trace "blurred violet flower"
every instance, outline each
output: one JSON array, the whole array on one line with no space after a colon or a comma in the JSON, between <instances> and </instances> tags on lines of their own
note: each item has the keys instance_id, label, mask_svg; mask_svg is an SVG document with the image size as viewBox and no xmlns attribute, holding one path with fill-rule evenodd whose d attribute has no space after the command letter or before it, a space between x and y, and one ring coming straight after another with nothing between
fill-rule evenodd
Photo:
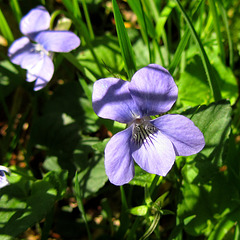
<instances>
[{"instance_id":1,"label":"blurred violet flower","mask_svg":"<svg viewBox=\"0 0 240 240\"><path fill-rule=\"evenodd\" d=\"M5 171L6 172L10 173L8 172L10 172L8 168L0 165L0 189L8 185L9 185L9 183L6 177Z\"/></svg>"},{"instance_id":2,"label":"blurred violet flower","mask_svg":"<svg viewBox=\"0 0 240 240\"><path fill-rule=\"evenodd\" d=\"M115 78L105 78L94 82L92 99L94 112L100 117L109 119L123 123L127 123L128 127L124 130L114 135L107 144L105 150L105 169L111 183L118 185L122 185L129 182L134 176L134 160L141 168L150 173L165 176L170 170L175 160L175 156L188 156L197 153L202 150L205 144L204 137L200 130L194 124L191 120L186 117L175 114L171 114L163 115L155 119L151 119L150 116L162 114L170 110L177 99L178 93L177 87L170 73L164 68L156 64L151 64L135 72L130 82Z\"/></svg>"},{"instance_id":3,"label":"blurred violet flower","mask_svg":"<svg viewBox=\"0 0 240 240\"><path fill-rule=\"evenodd\" d=\"M31 82L36 80L34 90L39 90L47 85L47 84L51 79L53 75L54 71L54 67L52 59L52 52L68 52L76 48L80 45L80 39L73 33L69 31L54 31L48 30L50 26L50 15L47 11L43 6L38 6L30 11L28 14L23 17L20 23L20 29L23 35L26 36L20 38L13 42L9 49L8 54L12 62L21 66L22 68L27 70L27 81Z\"/></svg>"}]
</instances>

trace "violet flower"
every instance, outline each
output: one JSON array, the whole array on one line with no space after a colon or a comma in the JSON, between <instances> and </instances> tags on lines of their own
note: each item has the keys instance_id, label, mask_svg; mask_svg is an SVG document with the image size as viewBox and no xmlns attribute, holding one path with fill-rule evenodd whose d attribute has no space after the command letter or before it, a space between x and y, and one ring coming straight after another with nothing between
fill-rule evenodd
<instances>
[{"instance_id":1,"label":"violet flower","mask_svg":"<svg viewBox=\"0 0 240 240\"><path fill-rule=\"evenodd\" d=\"M170 110L177 99L178 93L177 87L170 73L164 68L156 64L151 64L139 70L133 76L131 82L115 78L105 78L94 82L92 99L94 112L100 117L106 118L123 123L127 123L128 127L124 130L114 135L107 144L105 150L105 169L110 181L116 185L122 185L129 182L134 176L134 160L141 168L150 173L165 176L170 170L175 160L176 156L187 156L197 153L202 150L205 144L204 137L200 130L196 127L192 121L186 117L175 114L171 114L163 115L155 119L151 119L150 116L162 114Z\"/></svg>"},{"instance_id":2,"label":"violet flower","mask_svg":"<svg viewBox=\"0 0 240 240\"><path fill-rule=\"evenodd\" d=\"M9 169L6 167L0 165L0 189L8 185L9 185L9 183L6 177L5 171L6 172L8 172L9 174Z\"/></svg>"},{"instance_id":3,"label":"violet flower","mask_svg":"<svg viewBox=\"0 0 240 240\"><path fill-rule=\"evenodd\" d=\"M31 82L36 80L34 90L39 90L47 85L47 84L51 79L53 75L54 71L54 66L52 60L52 52L68 52L76 48L80 45L80 39L73 33L69 31L56 31L48 30L50 26L50 16L46 9L42 6L38 6L30 11L28 14L23 17L20 23L20 30L24 36L20 38L13 42L9 49L8 54L12 62L21 66L22 68L27 70L27 81Z\"/></svg>"}]
</instances>

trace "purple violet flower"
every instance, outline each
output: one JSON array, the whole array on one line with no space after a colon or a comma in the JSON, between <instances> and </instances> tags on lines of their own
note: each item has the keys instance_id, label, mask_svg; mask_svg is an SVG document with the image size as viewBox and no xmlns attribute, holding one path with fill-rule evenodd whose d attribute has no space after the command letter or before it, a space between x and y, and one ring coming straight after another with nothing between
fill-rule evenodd
<instances>
[{"instance_id":1,"label":"purple violet flower","mask_svg":"<svg viewBox=\"0 0 240 240\"><path fill-rule=\"evenodd\" d=\"M175 114L169 114L163 115L155 119L151 119L150 116L162 114L170 110L177 99L178 93L177 87L170 73L164 68L156 64L151 64L135 72L130 82L115 78L105 78L94 82L92 99L94 112L100 117L128 124L126 129L114 135L107 144L105 150L105 169L111 183L118 185L122 185L129 182L134 176L134 160L141 168L150 173L165 176L170 170L175 160L175 156L188 156L197 153L202 150L205 144L204 137L202 133L194 124L191 120L186 117Z\"/></svg>"},{"instance_id":2,"label":"purple violet flower","mask_svg":"<svg viewBox=\"0 0 240 240\"><path fill-rule=\"evenodd\" d=\"M9 185L9 183L6 177L5 171L6 172L8 172L9 174L9 169L6 167L0 165L0 189L8 185Z\"/></svg>"},{"instance_id":3,"label":"purple violet flower","mask_svg":"<svg viewBox=\"0 0 240 240\"><path fill-rule=\"evenodd\" d=\"M51 79L53 75L54 71L54 66L52 60L52 52L68 52L76 48L80 45L80 39L73 33L69 31L56 31L48 30L50 26L50 15L47 11L43 6L38 6L30 11L28 14L23 17L20 23L20 30L24 36L20 38L13 42L9 49L8 54L12 62L21 66L22 68L27 70L27 81L31 82L36 80L34 90L39 90L46 86Z\"/></svg>"}]
</instances>

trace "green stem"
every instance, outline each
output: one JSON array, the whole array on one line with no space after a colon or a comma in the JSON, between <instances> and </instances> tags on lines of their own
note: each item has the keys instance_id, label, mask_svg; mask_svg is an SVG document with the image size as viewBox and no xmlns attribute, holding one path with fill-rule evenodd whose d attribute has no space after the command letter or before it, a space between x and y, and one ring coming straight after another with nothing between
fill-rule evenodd
<instances>
[{"instance_id":1,"label":"green stem","mask_svg":"<svg viewBox=\"0 0 240 240\"><path fill-rule=\"evenodd\" d=\"M157 226L160 220L161 215L160 212L157 212L154 219L152 223L148 229L144 234L139 240L144 240L148 238L150 236Z\"/></svg>"},{"instance_id":2,"label":"green stem","mask_svg":"<svg viewBox=\"0 0 240 240\"><path fill-rule=\"evenodd\" d=\"M80 186L78 180L78 174L76 171L75 178L75 193L76 197L79 210L81 212L83 220L84 220L88 236L88 239L91 240L92 240L92 236L89 228L86 215L82 199L81 194L82 196Z\"/></svg>"}]
</instances>

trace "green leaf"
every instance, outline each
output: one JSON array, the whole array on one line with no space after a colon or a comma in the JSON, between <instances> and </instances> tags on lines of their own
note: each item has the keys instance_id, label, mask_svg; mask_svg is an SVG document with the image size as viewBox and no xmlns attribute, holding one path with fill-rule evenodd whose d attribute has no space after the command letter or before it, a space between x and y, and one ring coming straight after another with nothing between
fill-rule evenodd
<instances>
[{"instance_id":1,"label":"green leaf","mask_svg":"<svg viewBox=\"0 0 240 240\"><path fill-rule=\"evenodd\" d=\"M160 210L164 205L165 198L168 196L169 192L166 192L163 194L158 198L157 199L153 204L153 208L154 207Z\"/></svg>"},{"instance_id":2,"label":"green leaf","mask_svg":"<svg viewBox=\"0 0 240 240\"><path fill-rule=\"evenodd\" d=\"M88 163L88 167L85 167L87 168L81 170L81 171L78 175L78 181L83 193L83 198L89 197L90 196L96 194L99 189L104 186L104 185L108 179L108 178L105 172L104 162L104 158L102 157L96 157L92 159L89 159Z\"/></svg>"},{"instance_id":3,"label":"green leaf","mask_svg":"<svg viewBox=\"0 0 240 240\"><path fill-rule=\"evenodd\" d=\"M78 178L78 183L81 189L82 198L86 198L95 194L96 194L99 189L104 186L108 178L105 172L104 157L102 153L98 153L93 151L92 146L93 146L100 141L96 138L84 137L77 147L75 149L73 159L75 166L79 169Z\"/></svg>"},{"instance_id":4,"label":"green leaf","mask_svg":"<svg viewBox=\"0 0 240 240\"><path fill-rule=\"evenodd\" d=\"M188 157L185 165L182 170L183 179L181 188L182 198L178 205L178 216L183 224L185 222L184 230L189 234L195 236L203 234L208 236L213 229L217 221L226 215L231 207L231 209L236 208L236 202L232 199L237 198L237 193L234 185L229 183L229 180L226 172L220 170L226 163L226 151L228 144L228 140L231 130L230 126L232 109L228 101L221 101L217 103L213 103L208 106L203 106L190 110L188 110L186 116L190 118L195 124L203 132L205 140L205 148L197 155ZM189 223L185 221L189 216L193 216L196 215ZM225 206L229 206L227 210Z\"/></svg>"},{"instance_id":5,"label":"green leaf","mask_svg":"<svg viewBox=\"0 0 240 240\"><path fill-rule=\"evenodd\" d=\"M44 149L46 153L46 155L51 156L51 159L47 158L46 167L50 169L53 165L58 165L65 169L69 170L70 177L75 173L75 167L72 161L74 151L81 141L81 137L80 133L81 129L88 132L88 124L84 121L89 121L92 125L97 120L91 106L91 112L85 112L82 108L82 104L87 105L84 107L88 107L89 102L86 98L84 103L81 103L81 97L83 92L80 85L76 82L70 82L58 87L41 108L41 116L37 117L32 126L30 146L28 150L31 155L31 148Z\"/></svg>"},{"instance_id":6,"label":"green leaf","mask_svg":"<svg viewBox=\"0 0 240 240\"><path fill-rule=\"evenodd\" d=\"M108 137L107 139L105 139L101 142L97 143L93 145L92 144L92 148L98 151L103 153L107 143L108 143L109 139Z\"/></svg>"},{"instance_id":7,"label":"green leaf","mask_svg":"<svg viewBox=\"0 0 240 240\"><path fill-rule=\"evenodd\" d=\"M208 240L223 239L227 233L229 231L237 224L235 223L239 223L240 219L240 209L239 207L233 210L233 211L229 213L225 216L219 222L214 228L209 237Z\"/></svg>"},{"instance_id":8,"label":"green leaf","mask_svg":"<svg viewBox=\"0 0 240 240\"><path fill-rule=\"evenodd\" d=\"M96 37L92 45L97 54L98 61L99 61L105 75L113 77L111 76L117 75L118 77L119 72L121 72L123 67L121 54L118 41L117 38L108 34L100 37ZM82 52L77 55L76 60L81 67L85 69L94 74L93 82L94 80L95 82L96 78L101 78L103 77L101 73L97 67L95 60L92 55L90 49L86 46L87 47L82 47Z\"/></svg>"},{"instance_id":9,"label":"green leaf","mask_svg":"<svg viewBox=\"0 0 240 240\"><path fill-rule=\"evenodd\" d=\"M58 162L58 157L56 156L47 156L44 161L43 166L46 170L51 171L60 171L61 169L61 167Z\"/></svg>"},{"instance_id":10,"label":"green leaf","mask_svg":"<svg viewBox=\"0 0 240 240\"><path fill-rule=\"evenodd\" d=\"M83 67L77 59L78 58L74 57L71 53L61 53L68 61L81 71L84 75L85 76L90 80L93 82L96 80L95 76L86 68Z\"/></svg>"},{"instance_id":11,"label":"green leaf","mask_svg":"<svg viewBox=\"0 0 240 240\"><path fill-rule=\"evenodd\" d=\"M144 216L146 215L148 211L148 207L146 205L142 205L140 206L134 207L130 209L130 213L137 216Z\"/></svg>"},{"instance_id":12,"label":"green leaf","mask_svg":"<svg viewBox=\"0 0 240 240\"><path fill-rule=\"evenodd\" d=\"M140 186L143 187L146 185L149 187L150 187L153 180L154 180L155 176L154 174L151 174L143 170L137 165L135 165L135 175L133 179L129 182L129 184L134 185Z\"/></svg>"},{"instance_id":13,"label":"green leaf","mask_svg":"<svg viewBox=\"0 0 240 240\"><path fill-rule=\"evenodd\" d=\"M0 222L0 238L3 239L7 239L16 236L18 233L15 228L11 229L12 226L9 226L9 221L14 218L15 219L17 218L15 217L19 212L20 214L24 212L27 206L27 204L24 199L19 199L15 197L9 197L8 194L7 194L2 195L1 193L0 209L1 207Z\"/></svg>"},{"instance_id":14,"label":"green leaf","mask_svg":"<svg viewBox=\"0 0 240 240\"><path fill-rule=\"evenodd\" d=\"M185 116L189 117L202 132L204 134L205 142L205 148L201 151L201 155L208 157L216 164L221 165L222 163L222 159L220 154L219 149L223 150L223 146L226 140L229 136L231 128L230 128L232 108L228 100L223 100L217 103L213 103L207 106L202 106L197 109L197 111L192 114L188 114ZM215 151L217 155L211 155ZM185 113L192 112L190 110Z\"/></svg>"},{"instance_id":15,"label":"green leaf","mask_svg":"<svg viewBox=\"0 0 240 240\"><path fill-rule=\"evenodd\" d=\"M55 190L57 190L57 198L60 199L65 195L67 186L68 172L67 170L60 170L56 171L50 171L44 176L43 180L52 184L53 185Z\"/></svg>"},{"instance_id":16,"label":"green leaf","mask_svg":"<svg viewBox=\"0 0 240 240\"><path fill-rule=\"evenodd\" d=\"M236 101L239 95L238 90L238 86L236 77L234 75L233 71L222 62L219 56L208 48L206 48L207 53L209 57L211 65L213 66L213 70L215 71L215 75L218 82L219 87L221 91L222 97L229 100L232 106Z\"/></svg>"},{"instance_id":17,"label":"green leaf","mask_svg":"<svg viewBox=\"0 0 240 240\"><path fill-rule=\"evenodd\" d=\"M120 47L123 60L125 65L125 69L128 75L128 78L131 79L131 78L136 71L136 67L135 60L131 43L127 34L121 14L117 4L116 0L112 0L113 6L113 11L116 24L116 28Z\"/></svg>"},{"instance_id":18,"label":"green leaf","mask_svg":"<svg viewBox=\"0 0 240 240\"><path fill-rule=\"evenodd\" d=\"M183 106L195 106L201 104L207 104L213 101L212 95L208 86L208 81L207 83L205 72L200 57L197 55L191 55L185 68L185 71L181 75L178 83L179 91L179 100ZM232 72L230 68L226 67L221 61L219 57L213 52L209 50L207 50L209 56L211 60L212 67L215 72L216 79L221 90L223 97L230 100L231 104L234 104L237 99L238 94L237 83L236 79Z\"/></svg>"},{"instance_id":19,"label":"green leaf","mask_svg":"<svg viewBox=\"0 0 240 240\"><path fill-rule=\"evenodd\" d=\"M22 194L20 198L16 198L16 193L10 195L11 197L7 194L3 195L0 202L1 209L4 209L5 214L1 213L1 217L5 217L4 221L0 222L5 224L4 225L1 230L1 234L7 235L13 237L17 236L28 228L32 226L36 223L41 221L48 213L52 211L55 201L62 198L67 186L67 174L65 170L60 172L48 172L42 180L38 180L33 183L31 187L31 193L27 196ZM17 185L14 184L5 189L5 194L9 191L18 191Z\"/></svg>"}]
</instances>

